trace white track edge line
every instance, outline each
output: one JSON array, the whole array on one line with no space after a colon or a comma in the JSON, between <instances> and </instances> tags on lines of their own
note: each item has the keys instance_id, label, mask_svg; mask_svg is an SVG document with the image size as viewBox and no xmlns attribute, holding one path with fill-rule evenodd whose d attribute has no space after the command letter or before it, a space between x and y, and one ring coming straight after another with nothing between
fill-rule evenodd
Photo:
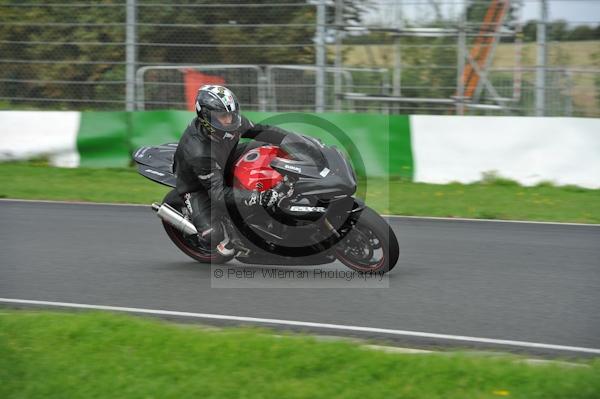
<instances>
[{"instance_id":1,"label":"white track edge line","mask_svg":"<svg viewBox=\"0 0 600 399\"><path fill-rule=\"evenodd\" d=\"M600 227L600 224L590 223L555 222L536 221L516 220L483 219L452 217L418 216L396 215L382 214L381 216L385 218L398 219L434 220L446 221L481 222L508 223L531 224L566 226L575 226ZM6 198L0 198L0 202L14 202L37 203L63 204L68 205L94 205L109 206L132 207L150 207L150 205L142 204L118 203L95 202L73 201L49 200L18 199Z\"/></svg>"},{"instance_id":2,"label":"white track edge line","mask_svg":"<svg viewBox=\"0 0 600 399\"><path fill-rule=\"evenodd\" d=\"M101 310L134 313L187 317L205 319L212 319L247 322L267 324L307 327L386 334L469 342L530 348L587 353L592 354L600 354L600 349L520 341L453 335L402 330L334 324L263 318L188 312L149 309L143 308L124 307L47 301L4 298L0 298L1 303L25 304L58 307Z\"/></svg>"},{"instance_id":3,"label":"white track edge line","mask_svg":"<svg viewBox=\"0 0 600 399\"><path fill-rule=\"evenodd\" d=\"M594 223L557 222L539 221L515 220L489 219L462 218L460 217L446 217L424 216L391 215L385 215L384 213L383 218L410 219L450 221L482 222L508 223L525 224L553 225L564 226L577 226L596 227L600 227L600 224Z\"/></svg>"}]
</instances>

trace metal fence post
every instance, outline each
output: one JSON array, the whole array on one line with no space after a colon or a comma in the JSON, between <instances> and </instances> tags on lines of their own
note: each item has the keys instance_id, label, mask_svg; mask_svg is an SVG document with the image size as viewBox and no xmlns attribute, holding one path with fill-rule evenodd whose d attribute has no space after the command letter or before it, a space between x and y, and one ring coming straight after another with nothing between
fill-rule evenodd
<instances>
[{"instance_id":1,"label":"metal fence post","mask_svg":"<svg viewBox=\"0 0 600 399\"><path fill-rule=\"evenodd\" d=\"M465 83L463 77L465 67L466 53L466 29L467 5L464 3L464 9L461 13L459 23L459 27L457 49L457 87L456 94L457 92L456 113L458 115L463 115L465 110L464 101L465 103Z\"/></svg>"},{"instance_id":2,"label":"metal fence post","mask_svg":"<svg viewBox=\"0 0 600 399\"><path fill-rule=\"evenodd\" d=\"M317 7L317 15L316 17L317 21L315 42L316 46L316 65L317 69L316 74L316 82L315 105L316 112L323 112L325 103L325 78L326 59L325 36L326 12L326 5L325 0L318 0Z\"/></svg>"},{"instance_id":3,"label":"metal fence post","mask_svg":"<svg viewBox=\"0 0 600 399\"><path fill-rule=\"evenodd\" d=\"M393 69L394 67L393 74L393 96L401 96L401 75L402 69L401 46L401 42L400 35L396 35L394 42L394 64Z\"/></svg>"},{"instance_id":4,"label":"metal fence post","mask_svg":"<svg viewBox=\"0 0 600 399\"><path fill-rule=\"evenodd\" d=\"M571 117L573 114L573 89L574 85L572 73L569 69L564 69L563 71L565 80L566 92L566 105L564 115Z\"/></svg>"},{"instance_id":5,"label":"metal fence post","mask_svg":"<svg viewBox=\"0 0 600 399\"><path fill-rule=\"evenodd\" d=\"M341 32L342 32L344 0L335 0L335 23L336 27L335 34L335 65L334 82L335 110L339 112L341 108L342 81L341 70L343 64L341 43L342 37Z\"/></svg>"},{"instance_id":6,"label":"metal fence post","mask_svg":"<svg viewBox=\"0 0 600 399\"><path fill-rule=\"evenodd\" d=\"M540 19L537 25L537 45L536 80L535 100L536 116L543 116L545 113L546 65L547 61L546 48L547 45L546 40L546 31L548 16L547 0L540 0Z\"/></svg>"},{"instance_id":7,"label":"metal fence post","mask_svg":"<svg viewBox=\"0 0 600 399\"><path fill-rule=\"evenodd\" d=\"M125 109L132 112L135 108L135 87L136 81L135 77L136 49L136 0L127 0L126 5L126 97Z\"/></svg>"},{"instance_id":8,"label":"metal fence post","mask_svg":"<svg viewBox=\"0 0 600 399\"><path fill-rule=\"evenodd\" d=\"M512 99L514 104L517 105L521 100L523 76L523 27L522 18L524 3L523 5L523 0L517 0L515 6L514 17L516 21L515 32L515 67L513 74L513 94Z\"/></svg>"},{"instance_id":9,"label":"metal fence post","mask_svg":"<svg viewBox=\"0 0 600 399\"><path fill-rule=\"evenodd\" d=\"M403 27L402 16L402 7L401 0L398 0L394 5L394 9L393 13L395 25L394 27L398 30L394 39L393 56L392 86L392 96L401 97L402 73L402 52L400 31ZM392 108L395 113L399 113L400 111L399 107L393 106Z\"/></svg>"},{"instance_id":10,"label":"metal fence post","mask_svg":"<svg viewBox=\"0 0 600 399\"><path fill-rule=\"evenodd\" d=\"M257 80L257 89L259 108L259 112L266 112L267 110L268 98L267 100L268 94L268 87L269 83L267 78L263 69L262 68Z\"/></svg>"},{"instance_id":11,"label":"metal fence post","mask_svg":"<svg viewBox=\"0 0 600 399\"><path fill-rule=\"evenodd\" d=\"M400 35L396 35L394 42L394 64L393 69L394 67L393 74L393 96L401 96L401 79L402 69L401 40Z\"/></svg>"}]
</instances>

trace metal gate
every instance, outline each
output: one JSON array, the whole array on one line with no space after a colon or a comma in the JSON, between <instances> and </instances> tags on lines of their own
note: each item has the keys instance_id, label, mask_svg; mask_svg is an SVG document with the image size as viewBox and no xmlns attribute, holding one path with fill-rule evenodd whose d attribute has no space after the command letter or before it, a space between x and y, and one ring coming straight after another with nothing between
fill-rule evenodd
<instances>
[{"instance_id":1,"label":"metal gate","mask_svg":"<svg viewBox=\"0 0 600 399\"><path fill-rule=\"evenodd\" d=\"M270 65L265 68L268 87L269 111L281 111L290 110L315 112L317 89L317 72L319 68L311 65ZM389 74L387 70L382 68L341 68L327 67L326 72L326 79L324 105L325 110L339 110L355 111L361 108L352 100L341 100L344 93L357 91L363 93L384 95L389 94L390 88ZM340 75L340 88L334 84L336 73Z\"/></svg>"},{"instance_id":2,"label":"metal gate","mask_svg":"<svg viewBox=\"0 0 600 399\"><path fill-rule=\"evenodd\" d=\"M138 69L136 76L136 102L138 110L172 108L179 109L186 109L185 92L186 87L185 79L187 74L195 72L204 73L213 78L218 78L220 82L233 90L246 110L266 110L266 102L264 76L261 68L256 65L200 65L178 66L148 66Z\"/></svg>"},{"instance_id":3,"label":"metal gate","mask_svg":"<svg viewBox=\"0 0 600 399\"><path fill-rule=\"evenodd\" d=\"M201 73L212 79L216 80L234 90L244 110L263 111L284 111L289 110L311 112L316 112L317 78L317 67L310 65L227 65L205 64L207 65L171 66L148 66L138 69L136 76L136 102L138 110L161 109L186 109L186 74ZM362 103L349 99L343 99L343 93L356 92L378 95L389 94L391 89L388 70L381 68L339 68L327 67L326 72L326 82L331 82L325 85L325 110L363 111L372 109L378 112L387 112L387 104L377 105L370 103ZM339 74L339 88L334 84L336 75Z\"/></svg>"}]
</instances>

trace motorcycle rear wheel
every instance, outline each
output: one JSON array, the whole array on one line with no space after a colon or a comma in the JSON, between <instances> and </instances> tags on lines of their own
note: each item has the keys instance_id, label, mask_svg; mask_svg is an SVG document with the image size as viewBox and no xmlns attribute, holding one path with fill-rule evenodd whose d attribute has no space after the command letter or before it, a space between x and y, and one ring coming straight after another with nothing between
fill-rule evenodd
<instances>
[{"instance_id":1,"label":"motorcycle rear wheel","mask_svg":"<svg viewBox=\"0 0 600 399\"><path fill-rule=\"evenodd\" d=\"M168 236L175 245L184 253L195 260L201 263L209 263L220 264L225 263L233 258L233 256L225 257L213 250L208 250L192 244L190 239L184 237L183 233L178 230L170 224L162 220L163 227ZM163 203L167 203L181 213L185 204L175 190L171 190L163 200Z\"/></svg>"},{"instance_id":2,"label":"motorcycle rear wheel","mask_svg":"<svg viewBox=\"0 0 600 399\"><path fill-rule=\"evenodd\" d=\"M394 268L399 258L399 247L397 239L392 229L386 221L377 213L368 207L365 207L361 212L352 230L335 246L335 252L337 259L350 269L361 272L386 273Z\"/></svg>"}]
</instances>

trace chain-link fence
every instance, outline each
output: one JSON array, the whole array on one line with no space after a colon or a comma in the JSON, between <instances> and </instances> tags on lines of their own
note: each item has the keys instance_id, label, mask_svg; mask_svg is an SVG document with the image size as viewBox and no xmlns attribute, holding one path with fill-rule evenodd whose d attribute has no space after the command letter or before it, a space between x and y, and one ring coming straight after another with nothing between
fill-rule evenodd
<instances>
[{"instance_id":1,"label":"chain-link fence","mask_svg":"<svg viewBox=\"0 0 600 399\"><path fill-rule=\"evenodd\" d=\"M208 64L204 65L178 66L146 66L138 69L136 75L136 103L138 109L193 108L193 101L198 87L203 84L225 84L236 93L239 101L243 104L245 109L252 110L264 110L266 106L266 100L264 92L263 73L261 68L254 65L219 64L213 65Z\"/></svg>"},{"instance_id":2,"label":"chain-link fence","mask_svg":"<svg viewBox=\"0 0 600 399\"><path fill-rule=\"evenodd\" d=\"M229 85L238 95L244 109L274 111L342 111L398 113L600 116L600 31L598 14L587 14L596 17L561 20L560 9L568 0L286 0L282 2L251 0L214 3L205 1L113 0L90 2L59 0L28 1L0 0L0 109L67 109L71 110L190 109L195 89L205 83Z\"/></svg>"}]
</instances>

